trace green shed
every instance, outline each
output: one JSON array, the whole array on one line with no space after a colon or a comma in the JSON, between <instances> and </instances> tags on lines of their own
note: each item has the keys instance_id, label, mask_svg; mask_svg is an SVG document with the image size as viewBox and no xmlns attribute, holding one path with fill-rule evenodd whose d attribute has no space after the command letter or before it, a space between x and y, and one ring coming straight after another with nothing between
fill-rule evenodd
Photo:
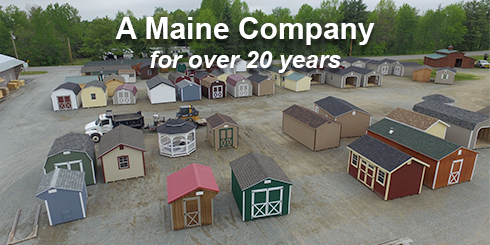
<instances>
[{"instance_id":1,"label":"green shed","mask_svg":"<svg viewBox=\"0 0 490 245\"><path fill-rule=\"evenodd\" d=\"M178 63L177 67L177 71L182 73L186 73L185 72L187 68L185 64L183 63Z\"/></svg>"},{"instance_id":2,"label":"green shed","mask_svg":"<svg viewBox=\"0 0 490 245\"><path fill-rule=\"evenodd\" d=\"M232 191L243 221L272 216L289 214L290 210L291 191L292 183L273 158L255 153L250 153L230 162L232 184Z\"/></svg>"},{"instance_id":3,"label":"green shed","mask_svg":"<svg viewBox=\"0 0 490 245\"><path fill-rule=\"evenodd\" d=\"M88 135L76 133L69 133L56 139L51 147L44 165L44 173L46 174L58 168L62 168L72 170L76 170L85 172L85 181L87 185L96 184L95 169L96 163L94 143Z\"/></svg>"}]
</instances>

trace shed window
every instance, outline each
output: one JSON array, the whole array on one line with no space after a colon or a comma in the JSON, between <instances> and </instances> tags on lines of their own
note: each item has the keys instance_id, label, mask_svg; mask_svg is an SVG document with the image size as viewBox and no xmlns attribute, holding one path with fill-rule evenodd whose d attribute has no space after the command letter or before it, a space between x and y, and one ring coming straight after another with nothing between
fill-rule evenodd
<instances>
[{"instance_id":1,"label":"shed window","mask_svg":"<svg viewBox=\"0 0 490 245\"><path fill-rule=\"evenodd\" d=\"M128 169L129 167L129 157L127 156L120 156L119 158L118 156L118 161L119 169Z\"/></svg>"},{"instance_id":2,"label":"shed window","mask_svg":"<svg viewBox=\"0 0 490 245\"><path fill-rule=\"evenodd\" d=\"M124 145L120 145L119 148L120 150L124 150Z\"/></svg>"},{"instance_id":3,"label":"shed window","mask_svg":"<svg viewBox=\"0 0 490 245\"><path fill-rule=\"evenodd\" d=\"M94 100L96 99L96 94L95 93L91 93L91 99Z\"/></svg>"},{"instance_id":4,"label":"shed window","mask_svg":"<svg viewBox=\"0 0 490 245\"><path fill-rule=\"evenodd\" d=\"M275 75L275 79L277 80L277 75Z\"/></svg>"},{"instance_id":5,"label":"shed window","mask_svg":"<svg viewBox=\"0 0 490 245\"><path fill-rule=\"evenodd\" d=\"M462 150L461 149L458 151L458 155L461 155L462 154Z\"/></svg>"},{"instance_id":6,"label":"shed window","mask_svg":"<svg viewBox=\"0 0 490 245\"><path fill-rule=\"evenodd\" d=\"M356 167L358 166L358 155L357 155L353 153L352 155L351 164Z\"/></svg>"},{"instance_id":7,"label":"shed window","mask_svg":"<svg viewBox=\"0 0 490 245\"><path fill-rule=\"evenodd\" d=\"M147 74L150 75L152 75L152 70L147 70Z\"/></svg>"},{"instance_id":8,"label":"shed window","mask_svg":"<svg viewBox=\"0 0 490 245\"><path fill-rule=\"evenodd\" d=\"M382 170L378 168L377 178L377 182L383 186L385 185L385 182L386 172L385 172Z\"/></svg>"},{"instance_id":9,"label":"shed window","mask_svg":"<svg viewBox=\"0 0 490 245\"><path fill-rule=\"evenodd\" d=\"M441 78L446 80L447 78L448 80L449 76L448 74L443 74L442 73Z\"/></svg>"}]
</instances>

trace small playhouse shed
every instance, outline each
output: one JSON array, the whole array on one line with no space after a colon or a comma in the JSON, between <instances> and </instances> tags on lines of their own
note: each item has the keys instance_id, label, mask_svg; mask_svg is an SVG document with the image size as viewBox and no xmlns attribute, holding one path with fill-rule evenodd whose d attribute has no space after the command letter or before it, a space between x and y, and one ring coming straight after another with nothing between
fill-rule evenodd
<instances>
[{"instance_id":1,"label":"small playhouse shed","mask_svg":"<svg viewBox=\"0 0 490 245\"><path fill-rule=\"evenodd\" d=\"M253 95L253 91L251 82L247 79L240 75L236 74L233 74L228 76L226 80L227 84L226 89L227 87L227 92L231 94L234 97L248 97Z\"/></svg>"},{"instance_id":2,"label":"small playhouse shed","mask_svg":"<svg viewBox=\"0 0 490 245\"><path fill-rule=\"evenodd\" d=\"M294 105L283 111L282 131L290 136L313 151L317 151L340 146L341 124L335 122L301 106Z\"/></svg>"},{"instance_id":3,"label":"small playhouse shed","mask_svg":"<svg viewBox=\"0 0 490 245\"><path fill-rule=\"evenodd\" d=\"M234 147L235 149L238 145L239 130L239 126L231 117L218 113L206 118L207 124L207 139L211 146L216 150Z\"/></svg>"},{"instance_id":4,"label":"small playhouse shed","mask_svg":"<svg viewBox=\"0 0 490 245\"><path fill-rule=\"evenodd\" d=\"M176 89L174 84L169 80L161 76L156 76L146 81L147 87L147 91L149 99L152 104L175 102L176 100Z\"/></svg>"},{"instance_id":5,"label":"small playhouse shed","mask_svg":"<svg viewBox=\"0 0 490 245\"><path fill-rule=\"evenodd\" d=\"M132 104L136 104L138 91L135 85L131 84L123 84L125 85L121 85L115 89L113 97L113 104L116 105Z\"/></svg>"},{"instance_id":6,"label":"small playhouse shed","mask_svg":"<svg viewBox=\"0 0 490 245\"><path fill-rule=\"evenodd\" d=\"M143 133L141 130L135 129L121 124L116 127L104 135L101 139L99 146L99 153L98 158L100 159L105 183L121 180L142 177L146 175L145 160L144 154L145 148Z\"/></svg>"},{"instance_id":7,"label":"small playhouse shed","mask_svg":"<svg viewBox=\"0 0 490 245\"><path fill-rule=\"evenodd\" d=\"M440 84L454 84L455 77L457 72L454 68L444 67L445 68L441 68L436 71L435 83Z\"/></svg>"},{"instance_id":8,"label":"small playhouse shed","mask_svg":"<svg viewBox=\"0 0 490 245\"><path fill-rule=\"evenodd\" d=\"M438 137L444 139L446 134L447 128L451 126L444 122L439 119L416 112L400 108L397 108L386 116L386 118L414 128Z\"/></svg>"},{"instance_id":9,"label":"small playhouse shed","mask_svg":"<svg viewBox=\"0 0 490 245\"><path fill-rule=\"evenodd\" d=\"M181 80L180 82L176 84L177 96L181 101L190 101L201 100L201 86L189 80Z\"/></svg>"},{"instance_id":10,"label":"small playhouse shed","mask_svg":"<svg viewBox=\"0 0 490 245\"><path fill-rule=\"evenodd\" d=\"M243 221L253 220L258 218L285 215L290 213L291 194L292 182L275 161L273 158L252 152L230 162L231 172L231 189L241 215Z\"/></svg>"},{"instance_id":11,"label":"small playhouse shed","mask_svg":"<svg viewBox=\"0 0 490 245\"><path fill-rule=\"evenodd\" d=\"M83 108L102 107L107 106L108 96L107 92L107 88L104 82L95 80L90 82L85 85L81 92L82 106Z\"/></svg>"},{"instance_id":12,"label":"small playhouse shed","mask_svg":"<svg viewBox=\"0 0 490 245\"><path fill-rule=\"evenodd\" d=\"M114 73L112 73L104 78L103 81L106 84L107 88L107 92L109 97L112 97L116 88L122 85L126 84L124 77L121 76Z\"/></svg>"},{"instance_id":13,"label":"small playhouse shed","mask_svg":"<svg viewBox=\"0 0 490 245\"><path fill-rule=\"evenodd\" d=\"M370 125L371 121L371 115L365 111L347 101L331 96L325 98L314 102L314 110L321 115L329 119L337 122L342 124L341 137L358 137L364 135L366 128Z\"/></svg>"},{"instance_id":14,"label":"small playhouse shed","mask_svg":"<svg viewBox=\"0 0 490 245\"><path fill-rule=\"evenodd\" d=\"M209 99L217 99L221 98L226 97L227 94L226 89L226 82L220 80L216 77L211 76L203 79L201 83L201 91L203 96Z\"/></svg>"},{"instance_id":15,"label":"small playhouse shed","mask_svg":"<svg viewBox=\"0 0 490 245\"><path fill-rule=\"evenodd\" d=\"M284 87L290 90L297 92L306 91L310 90L311 83L310 85L310 83L312 78L305 75L298 73L294 72L289 75L285 77L284 78Z\"/></svg>"},{"instance_id":16,"label":"small playhouse shed","mask_svg":"<svg viewBox=\"0 0 490 245\"><path fill-rule=\"evenodd\" d=\"M250 79L253 89L253 94L257 95L258 96L271 95L275 93L275 81L265 76L261 75L257 73L247 78L249 81Z\"/></svg>"},{"instance_id":17,"label":"small playhouse shed","mask_svg":"<svg viewBox=\"0 0 490 245\"><path fill-rule=\"evenodd\" d=\"M187 76L183 73L176 71L171 71L168 75L168 79L174 84L176 84L183 80L189 80L190 82L191 78L188 76Z\"/></svg>"},{"instance_id":18,"label":"small playhouse shed","mask_svg":"<svg viewBox=\"0 0 490 245\"><path fill-rule=\"evenodd\" d=\"M95 156L95 146L89 135L76 133L69 133L56 139L55 139L45 161L43 169L45 174L46 174L58 168L81 171L86 173L85 178L85 183L88 185L96 183L95 167L97 163Z\"/></svg>"},{"instance_id":19,"label":"small playhouse shed","mask_svg":"<svg viewBox=\"0 0 490 245\"><path fill-rule=\"evenodd\" d=\"M419 68L413 71L413 81L426 82L430 82L431 72L432 74L432 69L426 66L420 66Z\"/></svg>"},{"instance_id":20,"label":"small playhouse shed","mask_svg":"<svg viewBox=\"0 0 490 245\"><path fill-rule=\"evenodd\" d=\"M195 132L196 126L194 123L187 121L183 119L169 119L163 124L157 127L159 146L161 155L171 157L177 157L189 155L196 150L196 134Z\"/></svg>"},{"instance_id":21,"label":"small playhouse shed","mask_svg":"<svg viewBox=\"0 0 490 245\"><path fill-rule=\"evenodd\" d=\"M64 83L58 86L51 94L51 100L54 111L67 110L74 110L78 109L81 104L81 87L77 84L69 82L68 83Z\"/></svg>"},{"instance_id":22,"label":"small playhouse shed","mask_svg":"<svg viewBox=\"0 0 490 245\"><path fill-rule=\"evenodd\" d=\"M367 135L364 135L346 147L350 150L349 156L348 173L384 199L389 200L410 195L419 194L422 189L425 171L429 165L385 143Z\"/></svg>"},{"instance_id":23,"label":"small playhouse shed","mask_svg":"<svg viewBox=\"0 0 490 245\"><path fill-rule=\"evenodd\" d=\"M140 65L141 79L150 79L158 75L158 67L156 64L153 69L152 67L151 69L151 62L149 61L144 63L143 63Z\"/></svg>"},{"instance_id":24,"label":"small playhouse shed","mask_svg":"<svg viewBox=\"0 0 490 245\"><path fill-rule=\"evenodd\" d=\"M192 162L192 164L168 176L167 177L167 203L170 204L171 221L173 230L209 225L213 223L213 198L219 193L219 189L212 171L211 167L200 165Z\"/></svg>"},{"instance_id":25,"label":"small playhouse shed","mask_svg":"<svg viewBox=\"0 0 490 245\"><path fill-rule=\"evenodd\" d=\"M211 76L209 73L205 72L197 72L194 76L193 80L195 81L193 82L200 85L203 78L205 78Z\"/></svg>"},{"instance_id":26,"label":"small playhouse shed","mask_svg":"<svg viewBox=\"0 0 490 245\"><path fill-rule=\"evenodd\" d=\"M133 69L120 69L122 70L118 70L118 75L124 77L126 83L136 83L136 71Z\"/></svg>"},{"instance_id":27,"label":"small playhouse shed","mask_svg":"<svg viewBox=\"0 0 490 245\"><path fill-rule=\"evenodd\" d=\"M36 192L36 196L44 201L50 226L85 218L86 216L87 202L88 198L85 181L85 173L83 172L59 168L43 176Z\"/></svg>"}]
</instances>

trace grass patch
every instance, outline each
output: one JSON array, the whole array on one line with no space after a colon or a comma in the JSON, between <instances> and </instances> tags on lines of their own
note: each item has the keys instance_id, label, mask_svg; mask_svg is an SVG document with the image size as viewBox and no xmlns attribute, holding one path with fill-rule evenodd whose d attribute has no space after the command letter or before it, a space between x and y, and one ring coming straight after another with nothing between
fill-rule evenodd
<instances>
[{"instance_id":1,"label":"grass patch","mask_svg":"<svg viewBox=\"0 0 490 245\"><path fill-rule=\"evenodd\" d=\"M425 65L423 64L424 60L425 59L409 59L407 60L400 60L400 62L416 62L421 65Z\"/></svg>"},{"instance_id":2,"label":"grass patch","mask_svg":"<svg viewBox=\"0 0 490 245\"><path fill-rule=\"evenodd\" d=\"M73 59L73 65L83 65L88 62L92 60L89 58L75 58L77 59ZM63 64L63 66L70 66L72 65L71 62L66 62L68 63Z\"/></svg>"},{"instance_id":3,"label":"grass patch","mask_svg":"<svg viewBox=\"0 0 490 245\"><path fill-rule=\"evenodd\" d=\"M20 72L20 75L29 75L44 74L48 72L46 71L23 71L25 72Z\"/></svg>"},{"instance_id":4,"label":"grass patch","mask_svg":"<svg viewBox=\"0 0 490 245\"><path fill-rule=\"evenodd\" d=\"M455 81L459 81L472 80L480 80L480 77L476 75L467 73L463 73L459 72L455 74Z\"/></svg>"},{"instance_id":5,"label":"grass patch","mask_svg":"<svg viewBox=\"0 0 490 245\"><path fill-rule=\"evenodd\" d=\"M477 55L473 56L467 56L475 59L477 60L475 61L482 60L484 59L484 56L482 55Z\"/></svg>"}]
</instances>

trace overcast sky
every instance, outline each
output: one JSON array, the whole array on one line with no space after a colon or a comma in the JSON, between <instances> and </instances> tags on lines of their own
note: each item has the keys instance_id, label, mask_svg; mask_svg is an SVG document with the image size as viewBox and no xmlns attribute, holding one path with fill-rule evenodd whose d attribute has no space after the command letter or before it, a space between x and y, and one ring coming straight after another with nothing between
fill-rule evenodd
<instances>
[{"instance_id":1,"label":"overcast sky","mask_svg":"<svg viewBox=\"0 0 490 245\"><path fill-rule=\"evenodd\" d=\"M66 2L68 3L78 9L83 20L91 20L97 17L109 16L110 18L114 18L115 14L118 10L124 11L128 9L132 11L138 19L145 15L150 16L153 14L155 7L162 7L170 12L178 9L187 10L195 9L199 7L202 0L166 0L162 1L152 0L71 0ZM262 0L245 0L251 11L259 9L268 14L276 7L282 7L289 8L295 15L302 4L306 3L315 8L320 6L321 0L304 0L300 1L296 0L268 1ZM394 0L398 7L406 3L418 9L422 12L428 9L436 9L440 3L443 6L460 1L457 0ZM10 0L0 0L0 6L6 6L14 4L24 11L28 5L37 5L45 8L48 4L57 2L50 0L16 0L14 3ZM368 10L374 9L379 0L363 0L368 6ZM58 2L61 4L65 2Z\"/></svg>"}]
</instances>

